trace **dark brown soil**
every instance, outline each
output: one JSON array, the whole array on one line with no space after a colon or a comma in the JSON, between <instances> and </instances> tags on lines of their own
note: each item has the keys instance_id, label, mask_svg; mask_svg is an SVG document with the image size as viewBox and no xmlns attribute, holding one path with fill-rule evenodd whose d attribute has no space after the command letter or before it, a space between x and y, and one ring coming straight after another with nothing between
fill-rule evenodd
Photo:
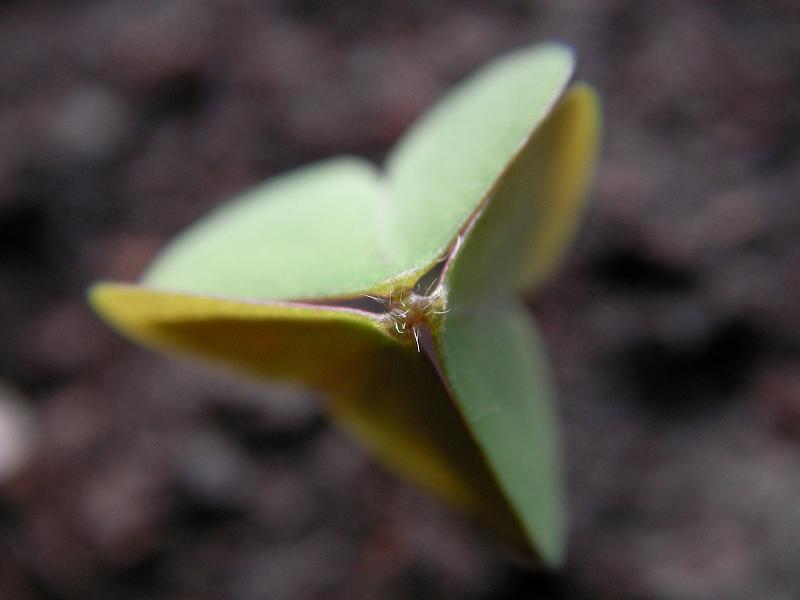
<instances>
[{"instance_id":1,"label":"dark brown soil","mask_svg":"<svg viewBox=\"0 0 800 600\"><path fill-rule=\"evenodd\" d=\"M589 2L488 2L161 1L0 2L0 432L0 548L0 599L486 599L534 598L640 600L792 599L800 592L800 7L797 2L671 2L604 0ZM164 241L217 203L268 176L332 154L355 153L379 160L404 128L453 81L506 49L543 39L565 39L579 51L580 75L600 87L606 106L605 148L589 213L569 262L533 303L552 349L564 415L572 525L568 566L561 574L530 570L466 521L386 473L324 419L321 399L277 388L257 388L139 350L110 332L88 312L82 293L95 278L134 279ZM28 460L11 461L13 449L29 449Z\"/></svg>"}]
</instances>

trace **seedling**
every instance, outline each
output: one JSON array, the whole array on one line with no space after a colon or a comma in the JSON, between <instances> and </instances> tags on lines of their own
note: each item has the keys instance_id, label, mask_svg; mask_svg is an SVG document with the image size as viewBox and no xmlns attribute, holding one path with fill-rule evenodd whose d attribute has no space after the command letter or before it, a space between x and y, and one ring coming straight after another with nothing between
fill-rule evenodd
<instances>
[{"instance_id":1,"label":"seedling","mask_svg":"<svg viewBox=\"0 0 800 600\"><path fill-rule=\"evenodd\" d=\"M558 566L565 553L565 520L557 423L546 355L534 321L517 296L536 287L554 269L574 231L596 155L600 112L595 94L587 84L569 84L574 65L570 49L552 43L513 52L485 66L452 91L409 130L390 153L383 171L356 157L335 158L275 178L222 207L180 235L156 259L138 284L98 283L89 292L93 307L113 326L145 346L209 359L260 377L297 381L326 392L332 415L389 467L485 522L507 540Z\"/></svg>"}]
</instances>

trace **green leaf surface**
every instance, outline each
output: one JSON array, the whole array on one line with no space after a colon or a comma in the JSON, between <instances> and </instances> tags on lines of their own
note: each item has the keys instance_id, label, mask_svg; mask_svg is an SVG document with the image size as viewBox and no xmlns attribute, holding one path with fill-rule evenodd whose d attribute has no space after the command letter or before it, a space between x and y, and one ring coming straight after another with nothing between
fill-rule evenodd
<instances>
[{"instance_id":1,"label":"green leaf surface","mask_svg":"<svg viewBox=\"0 0 800 600\"><path fill-rule=\"evenodd\" d=\"M346 157L325 161L270 180L214 211L174 240L149 268L142 282L157 288L238 298L299 299L332 296L369 288L395 274L388 258L389 249L381 246L374 224L379 204L384 201L382 182L376 169L369 163L360 159Z\"/></svg>"},{"instance_id":2,"label":"green leaf surface","mask_svg":"<svg viewBox=\"0 0 800 600\"><path fill-rule=\"evenodd\" d=\"M436 340L436 348L445 378L453 395L498 481L516 513L533 547L548 565L557 566L563 562L565 551L565 510L562 490L560 444L546 354L534 322L522 305L511 301L488 308L458 312L447 318L443 330Z\"/></svg>"},{"instance_id":3,"label":"green leaf surface","mask_svg":"<svg viewBox=\"0 0 800 600\"><path fill-rule=\"evenodd\" d=\"M541 282L556 266L582 215L587 186L596 159L599 122L599 106L595 92L586 84L577 84L570 89L562 100L513 161L498 183L491 199L469 229L447 268L445 282L456 307L489 302L506 296L515 289L523 290Z\"/></svg>"},{"instance_id":4,"label":"green leaf surface","mask_svg":"<svg viewBox=\"0 0 800 600\"><path fill-rule=\"evenodd\" d=\"M562 93L575 67L571 49L557 44L547 44L510 53L488 64L450 93L418 121L400 141L388 159L387 167L392 196L387 226L391 232L393 255L399 267L405 269L425 266L441 254L493 186L509 163L552 108Z\"/></svg>"}]
</instances>

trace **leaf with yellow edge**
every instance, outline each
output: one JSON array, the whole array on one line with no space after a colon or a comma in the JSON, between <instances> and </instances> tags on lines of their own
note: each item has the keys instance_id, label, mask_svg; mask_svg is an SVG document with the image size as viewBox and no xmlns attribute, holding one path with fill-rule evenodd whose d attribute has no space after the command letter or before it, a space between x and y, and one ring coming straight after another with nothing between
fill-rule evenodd
<instances>
[{"instance_id":1,"label":"leaf with yellow edge","mask_svg":"<svg viewBox=\"0 0 800 600\"><path fill-rule=\"evenodd\" d=\"M415 349L389 335L377 316L358 310L277 301L252 302L159 291L131 285L100 283L92 287L89 297L92 305L109 323L141 344L221 364L252 377L290 382L301 382L330 396L330 411L341 424L395 470L499 530L508 540L523 546L516 520L431 363L421 360Z\"/></svg>"}]
</instances>

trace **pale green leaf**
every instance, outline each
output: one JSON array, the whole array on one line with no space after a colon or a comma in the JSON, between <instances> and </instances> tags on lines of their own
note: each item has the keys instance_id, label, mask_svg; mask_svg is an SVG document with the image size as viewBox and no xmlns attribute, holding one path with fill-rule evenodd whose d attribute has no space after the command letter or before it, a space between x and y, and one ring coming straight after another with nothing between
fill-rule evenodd
<instances>
[{"instance_id":1,"label":"pale green leaf","mask_svg":"<svg viewBox=\"0 0 800 600\"><path fill-rule=\"evenodd\" d=\"M339 158L322 162L275 178L249 191L235 201L223 205L176 238L147 270L142 282L153 287L196 293L242 298L295 299L338 296L369 288L394 274L387 255L389 249L381 246L374 226L376 212L384 198L381 180L375 168L367 162L356 158Z\"/></svg>"},{"instance_id":2,"label":"pale green leaf","mask_svg":"<svg viewBox=\"0 0 800 600\"><path fill-rule=\"evenodd\" d=\"M557 265L583 211L585 193L596 159L599 122L599 110L596 93L584 83L572 87L543 124L535 133L501 178L492 197L469 229L447 268L446 285L458 306L489 302L492 298L506 296L513 290L529 288L541 282Z\"/></svg>"},{"instance_id":3,"label":"pale green leaf","mask_svg":"<svg viewBox=\"0 0 800 600\"><path fill-rule=\"evenodd\" d=\"M436 341L437 351L448 386L497 479L523 526L531 545L543 560L552 566L560 565L564 559L566 534L560 446L547 357L533 320L522 305L510 301L489 308L455 312L445 320L444 328Z\"/></svg>"},{"instance_id":4,"label":"pale green leaf","mask_svg":"<svg viewBox=\"0 0 800 600\"><path fill-rule=\"evenodd\" d=\"M429 112L422 117L400 141L388 159L387 169L393 199L388 205L387 225L394 260L400 269L423 268L441 254L481 201L491 190L507 166L552 108L562 93L573 71L574 61L570 48L555 44L546 44L513 52L491 62L453 90Z\"/></svg>"}]
</instances>

